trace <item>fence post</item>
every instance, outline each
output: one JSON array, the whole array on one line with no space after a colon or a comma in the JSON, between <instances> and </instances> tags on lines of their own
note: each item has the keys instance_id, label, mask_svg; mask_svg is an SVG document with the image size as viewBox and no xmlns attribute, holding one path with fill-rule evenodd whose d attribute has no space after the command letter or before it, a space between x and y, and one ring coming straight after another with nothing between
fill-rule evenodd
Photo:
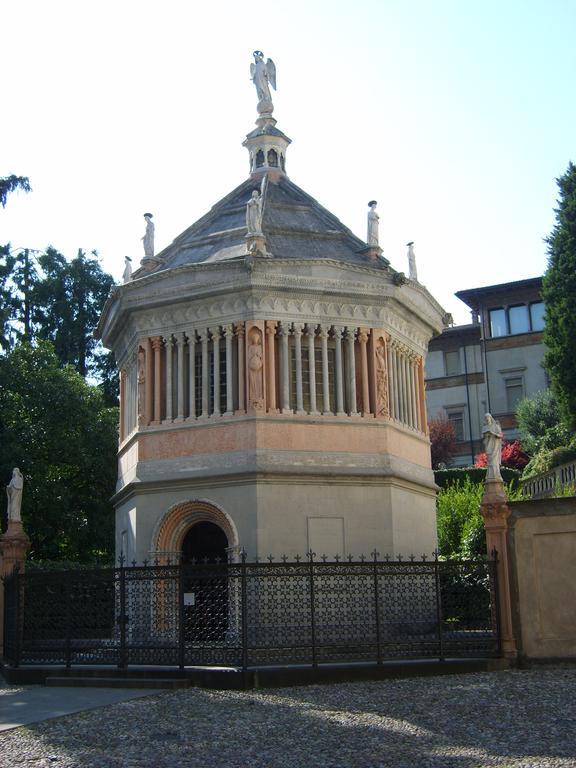
<instances>
[{"instance_id":1,"label":"fence post","mask_svg":"<svg viewBox=\"0 0 576 768\"><path fill-rule=\"evenodd\" d=\"M440 569L438 551L434 551L435 559L434 565L436 598L437 622L438 645L439 651L439 661L445 661L444 648L443 627L441 590Z\"/></svg>"},{"instance_id":2,"label":"fence post","mask_svg":"<svg viewBox=\"0 0 576 768\"><path fill-rule=\"evenodd\" d=\"M241 613L242 631L241 635L242 649L242 668L245 673L248 666L248 653L247 610L247 573L246 558L247 556L245 550L242 550L241 555Z\"/></svg>"},{"instance_id":3,"label":"fence post","mask_svg":"<svg viewBox=\"0 0 576 768\"><path fill-rule=\"evenodd\" d=\"M70 598L70 582L71 574L64 571L64 578L65 602L65 632L66 654L66 668L71 668L71 621Z\"/></svg>"},{"instance_id":4,"label":"fence post","mask_svg":"<svg viewBox=\"0 0 576 768\"><path fill-rule=\"evenodd\" d=\"M126 586L124 562L124 557L122 554L120 557L119 579L120 599L120 612L119 617L120 637L119 660L118 667L121 669L127 669L126 646L126 623L127 619L126 614Z\"/></svg>"},{"instance_id":5,"label":"fence post","mask_svg":"<svg viewBox=\"0 0 576 768\"><path fill-rule=\"evenodd\" d=\"M312 666L317 668L316 643L315 610L314 572L314 559L315 553L309 550L308 554L310 569L310 600L311 622L312 659Z\"/></svg>"},{"instance_id":6,"label":"fence post","mask_svg":"<svg viewBox=\"0 0 576 768\"><path fill-rule=\"evenodd\" d=\"M184 600L184 574L185 566L181 557L179 562L177 565L179 578L178 579L179 590L178 599L178 644L179 650L178 654L179 660L179 669L183 671L185 664L185 631Z\"/></svg>"},{"instance_id":7,"label":"fence post","mask_svg":"<svg viewBox=\"0 0 576 768\"><path fill-rule=\"evenodd\" d=\"M377 559L379 554L375 549L372 553L373 561L374 596L375 604L375 626L376 632L377 654L377 664L382 664L381 645L380 623L379 608L379 595L378 582Z\"/></svg>"}]
</instances>

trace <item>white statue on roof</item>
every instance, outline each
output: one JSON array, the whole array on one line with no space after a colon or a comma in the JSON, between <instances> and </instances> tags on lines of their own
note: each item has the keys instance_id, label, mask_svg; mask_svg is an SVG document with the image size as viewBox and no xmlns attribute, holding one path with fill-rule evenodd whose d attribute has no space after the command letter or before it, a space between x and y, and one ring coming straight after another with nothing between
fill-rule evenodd
<instances>
[{"instance_id":1,"label":"white statue on roof","mask_svg":"<svg viewBox=\"0 0 576 768\"><path fill-rule=\"evenodd\" d=\"M376 210L377 201L373 200L368 203L369 209L367 217L367 241L369 246L374 247L379 247L379 215Z\"/></svg>"},{"instance_id":2,"label":"white statue on roof","mask_svg":"<svg viewBox=\"0 0 576 768\"><path fill-rule=\"evenodd\" d=\"M263 200L258 190L254 190L247 204L246 217L247 235L262 235L262 206Z\"/></svg>"},{"instance_id":3,"label":"white statue on roof","mask_svg":"<svg viewBox=\"0 0 576 768\"><path fill-rule=\"evenodd\" d=\"M408 255L409 275L409 279L416 281L418 280L417 274L416 259L413 246L415 245L412 241L407 244L408 250L407 257Z\"/></svg>"},{"instance_id":4,"label":"white statue on roof","mask_svg":"<svg viewBox=\"0 0 576 768\"><path fill-rule=\"evenodd\" d=\"M154 255L154 234L155 226L152 220L153 213L146 212L144 216L146 223L146 228L145 235L141 238L143 242L145 258L152 258Z\"/></svg>"},{"instance_id":5,"label":"white statue on roof","mask_svg":"<svg viewBox=\"0 0 576 768\"><path fill-rule=\"evenodd\" d=\"M274 62L270 58L265 62L263 53L257 50L253 52L254 60L250 68L251 78L255 85L259 102L257 107L259 114L266 113L272 113L273 107L269 84L276 90L276 68Z\"/></svg>"}]
</instances>

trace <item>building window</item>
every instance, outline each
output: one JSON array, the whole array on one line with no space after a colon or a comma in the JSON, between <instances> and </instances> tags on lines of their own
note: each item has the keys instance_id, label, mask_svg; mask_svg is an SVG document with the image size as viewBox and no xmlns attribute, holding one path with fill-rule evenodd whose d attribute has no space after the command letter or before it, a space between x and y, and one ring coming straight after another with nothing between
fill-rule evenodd
<instances>
[{"instance_id":1,"label":"building window","mask_svg":"<svg viewBox=\"0 0 576 768\"><path fill-rule=\"evenodd\" d=\"M526 305L519 305L517 306L513 306L509 308L508 313L510 329L510 334L530 333L530 326L528 308Z\"/></svg>"},{"instance_id":2,"label":"building window","mask_svg":"<svg viewBox=\"0 0 576 768\"><path fill-rule=\"evenodd\" d=\"M444 353L445 365L445 370L446 376L452 376L457 375L461 373L460 356L459 349L455 351L448 351Z\"/></svg>"},{"instance_id":3,"label":"building window","mask_svg":"<svg viewBox=\"0 0 576 768\"><path fill-rule=\"evenodd\" d=\"M514 413L518 403L524 396L524 391L523 378L519 376L517 377L512 377L505 380L506 393L507 409L509 413Z\"/></svg>"},{"instance_id":4,"label":"building window","mask_svg":"<svg viewBox=\"0 0 576 768\"><path fill-rule=\"evenodd\" d=\"M544 328L544 302L536 302L531 304L530 305L530 313L531 325L532 331L542 331Z\"/></svg>"},{"instance_id":5,"label":"building window","mask_svg":"<svg viewBox=\"0 0 576 768\"><path fill-rule=\"evenodd\" d=\"M490 323L490 331L491 337L498 337L507 335L506 310L502 308L492 309L489 311Z\"/></svg>"},{"instance_id":6,"label":"building window","mask_svg":"<svg viewBox=\"0 0 576 768\"><path fill-rule=\"evenodd\" d=\"M455 433L457 442L461 442L465 440L464 429L464 410L457 410L452 411L447 411L447 418L454 428Z\"/></svg>"}]
</instances>

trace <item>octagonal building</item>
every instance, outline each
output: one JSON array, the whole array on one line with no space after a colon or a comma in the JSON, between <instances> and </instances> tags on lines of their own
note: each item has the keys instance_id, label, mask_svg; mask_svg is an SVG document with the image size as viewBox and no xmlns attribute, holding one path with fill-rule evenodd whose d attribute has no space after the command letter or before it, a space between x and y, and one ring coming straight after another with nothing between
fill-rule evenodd
<instances>
[{"instance_id":1,"label":"octagonal building","mask_svg":"<svg viewBox=\"0 0 576 768\"><path fill-rule=\"evenodd\" d=\"M426 420L423 369L429 339L442 331L444 311L422 285L393 270L377 245L364 242L290 179L286 172L286 151L291 140L277 129L271 106L260 103L256 128L245 139L250 165L250 176L157 255L148 255L128 281L112 290L97 330L106 347L114 350L120 371L120 434L117 489L113 500L116 511L116 550L131 561L230 554L243 549L252 557L304 555L309 550L332 559L337 555L430 553L436 545L435 493Z\"/></svg>"}]
</instances>

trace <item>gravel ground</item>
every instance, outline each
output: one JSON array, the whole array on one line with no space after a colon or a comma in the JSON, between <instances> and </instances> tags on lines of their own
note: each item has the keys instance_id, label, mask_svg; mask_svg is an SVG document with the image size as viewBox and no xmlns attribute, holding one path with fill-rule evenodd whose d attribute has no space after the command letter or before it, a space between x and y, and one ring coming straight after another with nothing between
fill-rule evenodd
<instances>
[{"instance_id":1,"label":"gravel ground","mask_svg":"<svg viewBox=\"0 0 576 768\"><path fill-rule=\"evenodd\" d=\"M264 692L224 692L190 689L168 692L14 730L0 737L0 768L176 768L192 766L234 768L305 768L317 764L319 768L376 768L387 766L407 768L483 768L491 765L512 768L576 767L576 671L573 667L425 678L276 689Z\"/></svg>"}]
</instances>

